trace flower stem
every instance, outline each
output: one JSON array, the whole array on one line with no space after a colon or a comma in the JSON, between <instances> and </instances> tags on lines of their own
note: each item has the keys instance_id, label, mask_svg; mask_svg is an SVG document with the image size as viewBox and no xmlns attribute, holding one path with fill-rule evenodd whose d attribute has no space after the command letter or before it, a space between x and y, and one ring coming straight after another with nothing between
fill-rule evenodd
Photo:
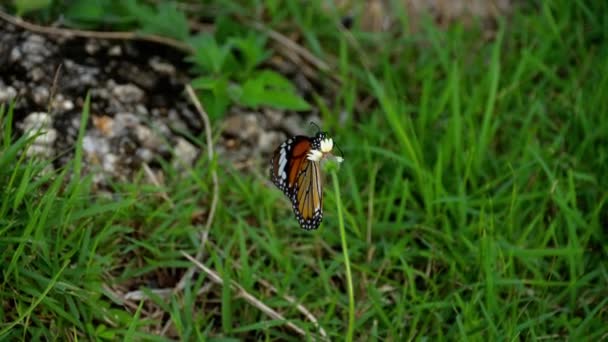
<instances>
[{"instance_id":1,"label":"flower stem","mask_svg":"<svg viewBox=\"0 0 608 342\"><path fill-rule=\"evenodd\" d=\"M335 193L339 227L342 245L344 260L346 270L347 288L349 301L348 324L348 328L346 338L346 342L352 342L353 338L355 319L355 306L353 284L350 263L344 222L338 177L335 171L331 171L331 175Z\"/></svg>"}]
</instances>

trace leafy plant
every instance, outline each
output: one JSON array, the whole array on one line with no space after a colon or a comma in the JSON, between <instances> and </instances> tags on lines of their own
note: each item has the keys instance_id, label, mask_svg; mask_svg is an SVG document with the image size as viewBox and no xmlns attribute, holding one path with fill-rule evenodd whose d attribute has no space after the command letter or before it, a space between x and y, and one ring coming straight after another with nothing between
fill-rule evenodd
<instances>
[{"instance_id":1,"label":"leafy plant","mask_svg":"<svg viewBox=\"0 0 608 342\"><path fill-rule=\"evenodd\" d=\"M178 10L174 2L160 1L153 7L141 1L133 0L120 1L116 0L72 0L64 4L62 13L67 19L70 24L78 27L95 28L105 25L111 26L115 29L130 30L138 30L144 33L164 36L183 41L189 38L189 28L186 16L182 11Z\"/></svg>"},{"instance_id":2,"label":"leafy plant","mask_svg":"<svg viewBox=\"0 0 608 342\"><path fill-rule=\"evenodd\" d=\"M171 2L162 1L157 4L155 9L149 6L134 0L125 1L125 6L129 9L130 13L136 18L141 27L140 30L146 33L161 35L184 41L189 38L189 27L187 19L183 11L178 10L175 4Z\"/></svg>"},{"instance_id":3,"label":"leafy plant","mask_svg":"<svg viewBox=\"0 0 608 342\"><path fill-rule=\"evenodd\" d=\"M277 108L295 110L310 110L310 105L296 94L296 90L292 83L281 75L273 71L265 70L264 71L253 73L251 78L245 81L240 89L241 90L238 94L237 102L243 105L255 108L265 105Z\"/></svg>"},{"instance_id":4,"label":"leafy plant","mask_svg":"<svg viewBox=\"0 0 608 342\"><path fill-rule=\"evenodd\" d=\"M13 3L15 7L17 16L22 16L27 13L38 10L48 8L50 5L52 0L14 0Z\"/></svg>"},{"instance_id":5,"label":"leafy plant","mask_svg":"<svg viewBox=\"0 0 608 342\"><path fill-rule=\"evenodd\" d=\"M105 25L110 26L117 30L125 30L134 29L138 26L137 15L137 11L132 11L136 5L131 0L127 1L109 0L73 0L68 2L62 12L66 20L69 25L83 28L94 29Z\"/></svg>"},{"instance_id":6,"label":"leafy plant","mask_svg":"<svg viewBox=\"0 0 608 342\"><path fill-rule=\"evenodd\" d=\"M310 109L309 103L300 96L291 82L280 74L269 69L260 70L260 66L267 60L271 53L266 47L267 37L260 33L252 31L220 14L216 20L216 33L191 36L187 16L173 1L161 1L152 6L145 1L135 0L74 0L57 3L68 23L74 26L91 29L109 25L117 29L130 30L138 30L144 33L165 36L184 42L193 47L194 53L186 59L193 64L193 71L199 75L191 84L197 89L210 115L216 118L222 116L230 105L234 103L253 108L266 106L287 110L305 111ZM52 0L14 0L19 14L50 7Z\"/></svg>"},{"instance_id":7,"label":"leafy plant","mask_svg":"<svg viewBox=\"0 0 608 342\"><path fill-rule=\"evenodd\" d=\"M214 117L221 116L231 103L237 103L244 106L255 108L266 106L288 110L310 110L310 105L298 95L296 89L290 81L280 74L271 70L264 70L258 71L257 67L269 57L269 52L264 49L266 37L250 34L243 38L232 38L222 45L213 36L207 35L201 36L191 42L197 51L189 60L194 64L194 68L198 73L207 74L196 79L192 82L193 87L200 91L209 113Z\"/></svg>"}]
</instances>

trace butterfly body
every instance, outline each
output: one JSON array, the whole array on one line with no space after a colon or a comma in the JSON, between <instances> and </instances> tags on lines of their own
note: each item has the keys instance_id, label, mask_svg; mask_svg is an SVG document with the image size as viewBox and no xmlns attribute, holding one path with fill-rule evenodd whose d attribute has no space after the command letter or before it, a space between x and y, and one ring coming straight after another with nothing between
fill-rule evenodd
<instances>
[{"instance_id":1,"label":"butterfly body","mask_svg":"<svg viewBox=\"0 0 608 342\"><path fill-rule=\"evenodd\" d=\"M334 142L323 132L319 132L314 137L300 136L295 136L282 143L274 152L271 162L271 180L291 201L295 216L302 228L306 230L318 229L323 217L322 202L323 197L322 188L322 179L320 163L326 153L330 153Z\"/></svg>"}]
</instances>

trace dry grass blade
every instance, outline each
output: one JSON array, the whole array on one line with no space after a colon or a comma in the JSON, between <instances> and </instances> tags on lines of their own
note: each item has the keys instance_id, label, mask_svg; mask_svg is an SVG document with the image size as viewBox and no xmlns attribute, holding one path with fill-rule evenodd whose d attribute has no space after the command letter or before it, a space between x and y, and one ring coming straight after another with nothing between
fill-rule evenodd
<instances>
[{"instance_id":1,"label":"dry grass blade","mask_svg":"<svg viewBox=\"0 0 608 342\"><path fill-rule=\"evenodd\" d=\"M52 35L66 37L77 37L103 39L120 40L135 40L152 42L166 45L187 53L193 53L194 49L189 45L180 41L166 37L155 35L143 34L136 32L111 32L95 31L49 27L43 26L31 23L10 15L4 12L0 11L0 19L29 31L47 35Z\"/></svg>"},{"instance_id":2,"label":"dry grass blade","mask_svg":"<svg viewBox=\"0 0 608 342\"><path fill-rule=\"evenodd\" d=\"M160 189L162 186L161 182L158 179L152 170L147 163L142 163L142 167L148 179L152 184ZM173 207L175 206L174 202L170 199L168 195L165 191L161 191L160 196Z\"/></svg>"},{"instance_id":3,"label":"dry grass blade","mask_svg":"<svg viewBox=\"0 0 608 342\"><path fill-rule=\"evenodd\" d=\"M188 84L186 86L186 90L190 98L200 115L204 123L205 134L206 138L208 158L210 162L214 160L214 151L211 124L207 113L196 95L192 86ZM205 237L207 235L214 217L218 199L219 183L216 169L212 169L213 192L213 196L210 210L205 227Z\"/></svg>"},{"instance_id":4,"label":"dry grass blade","mask_svg":"<svg viewBox=\"0 0 608 342\"><path fill-rule=\"evenodd\" d=\"M291 304L295 305L296 309L305 316L316 326L319 331L319 334L325 339L323 340L328 340L327 332L321 327L316 318L307 308L302 305L293 297L286 294L281 296ZM267 281L263 279L257 279L261 284L272 291L273 293L278 294L278 290L271 284Z\"/></svg>"},{"instance_id":5,"label":"dry grass blade","mask_svg":"<svg viewBox=\"0 0 608 342\"><path fill-rule=\"evenodd\" d=\"M48 102L47 107L47 113L52 114L53 104L54 98L57 92L58 84L59 79L61 70L63 63L60 63L56 69L52 84Z\"/></svg>"},{"instance_id":6,"label":"dry grass blade","mask_svg":"<svg viewBox=\"0 0 608 342\"><path fill-rule=\"evenodd\" d=\"M326 63L315 56L310 52L293 41L285 36L273 30L268 28L261 24L256 22L257 23L252 23L252 26L257 29L266 33L269 37L290 50L294 51L304 59L316 67L320 70L324 72L331 72L331 68Z\"/></svg>"},{"instance_id":7,"label":"dry grass blade","mask_svg":"<svg viewBox=\"0 0 608 342\"><path fill-rule=\"evenodd\" d=\"M217 206L219 194L219 181L216 168L211 168L211 172L213 187L213 195L211 204L206 223L204 228L200 235L200 244L196 255L196 259L199 260L202 258L208 237L209 232L215 213ZM193 88L188 84L186 87L187 94L201 116L204 124L205 133L207 145L207 152L210 164L214 158L214 151L211 124L207 113L195 93ZM184 275L175 288L176 291L182 290L185 286L187 280L191 278L194 273L194 268L190 268Z\"/></svg>"},{"instance_id":8,"label":"dry grass blade","mask_svg":"<svg viewBox=\"0 0 608 342\"><path fill-rule=\"evenodd\" d=\"M127 293L122 296L124 301L137 301L150 299L148 295L145 291L139 290L134 290L136 291L131 291ZM150 289L149 292L154 293L157 297L168 298L174 293L172 288L164 288L162 289ZM201 295L210 291L211 287L211 284L206 284L197 291L197 295Z\"/></svg>"},{"instance_id":9,"label":"dry grass blade","mask_svg":"<svg viewBox=\"0 0 608 342\"><path fill-rule=\"evenodd\" d=\"M238 296L242 298L249 303L273 319L285 322L286 326L297 333L303 336L306 336L306 332L294 324L288 321L285 317L262 302L246 291L244 288L234 281L231 281L231 287L237 292ZM224 284L223 279L215 272L191 256L184 252L181 253L196 266L210 277L212 281L220 285Z\"/></svg>"},{"instance_id":10,"label":"dry grass blade","mask_svg":"<svg viewBox=\"0 0 608 342\"><path fill-rule=\"evenodd\" d=\"M323 339L327 340L327 333L321 326L316 318L304 305L300 304L296 298L291 296L287 294L280 294L278 290L268 281L254 274L253 275L254 279L258 282L263 286L268 289L272 292L279 295L289 303L294 305L297 310L301 313L315 325L318 329L320 334ZM212 243L214 242L209 242L212 248L214 248L219 255L225 257L224 252L216 245ZM242 269L238 262L233 262L233 266L238 269Z\"/></svg>"},{"instance_id":11,"label":"dry grass blade","mask_svg":"<svg viewBox=\"0 0 608 342\"><path fill-rule=\"evenodd\" d=\"M315 67L322 72L330 76L337 85L341 84L343 82L340 78L328 64L315 56L309 51L284 35L267 27L260 23L257 22L249 24L254 28L263 32L269 36L273 40L284 47L286 49L282 53L296 64L301 65L302 63L298 61L298 58L293 56L294 54Z\"/></svg>"}]
</instances>

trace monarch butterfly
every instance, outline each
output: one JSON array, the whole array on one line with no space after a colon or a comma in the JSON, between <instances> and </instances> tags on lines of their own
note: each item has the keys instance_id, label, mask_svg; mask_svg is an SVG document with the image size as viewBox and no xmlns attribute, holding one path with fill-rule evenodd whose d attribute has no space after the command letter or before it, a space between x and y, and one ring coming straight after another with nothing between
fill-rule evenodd
<instances>
[{"instance_id":1,"label":"monarch butterfly","mask_svg":"<svg viewBox=\"0 0 608 342\"><path fill-rule=\"evenodd\" d=\"M323 217L322 202L323 197L320 164L321 160L332 151L334 144L332 139L327 137L326 132L318 132L314 137L302 136L295 136L283 142L274 152L271 161L271 178L273 183L290 199L296 218L303 229L308 230L318 229ZM338 161L342 161L342 157L338 157Z\"/></svg>"}]
</instances>

